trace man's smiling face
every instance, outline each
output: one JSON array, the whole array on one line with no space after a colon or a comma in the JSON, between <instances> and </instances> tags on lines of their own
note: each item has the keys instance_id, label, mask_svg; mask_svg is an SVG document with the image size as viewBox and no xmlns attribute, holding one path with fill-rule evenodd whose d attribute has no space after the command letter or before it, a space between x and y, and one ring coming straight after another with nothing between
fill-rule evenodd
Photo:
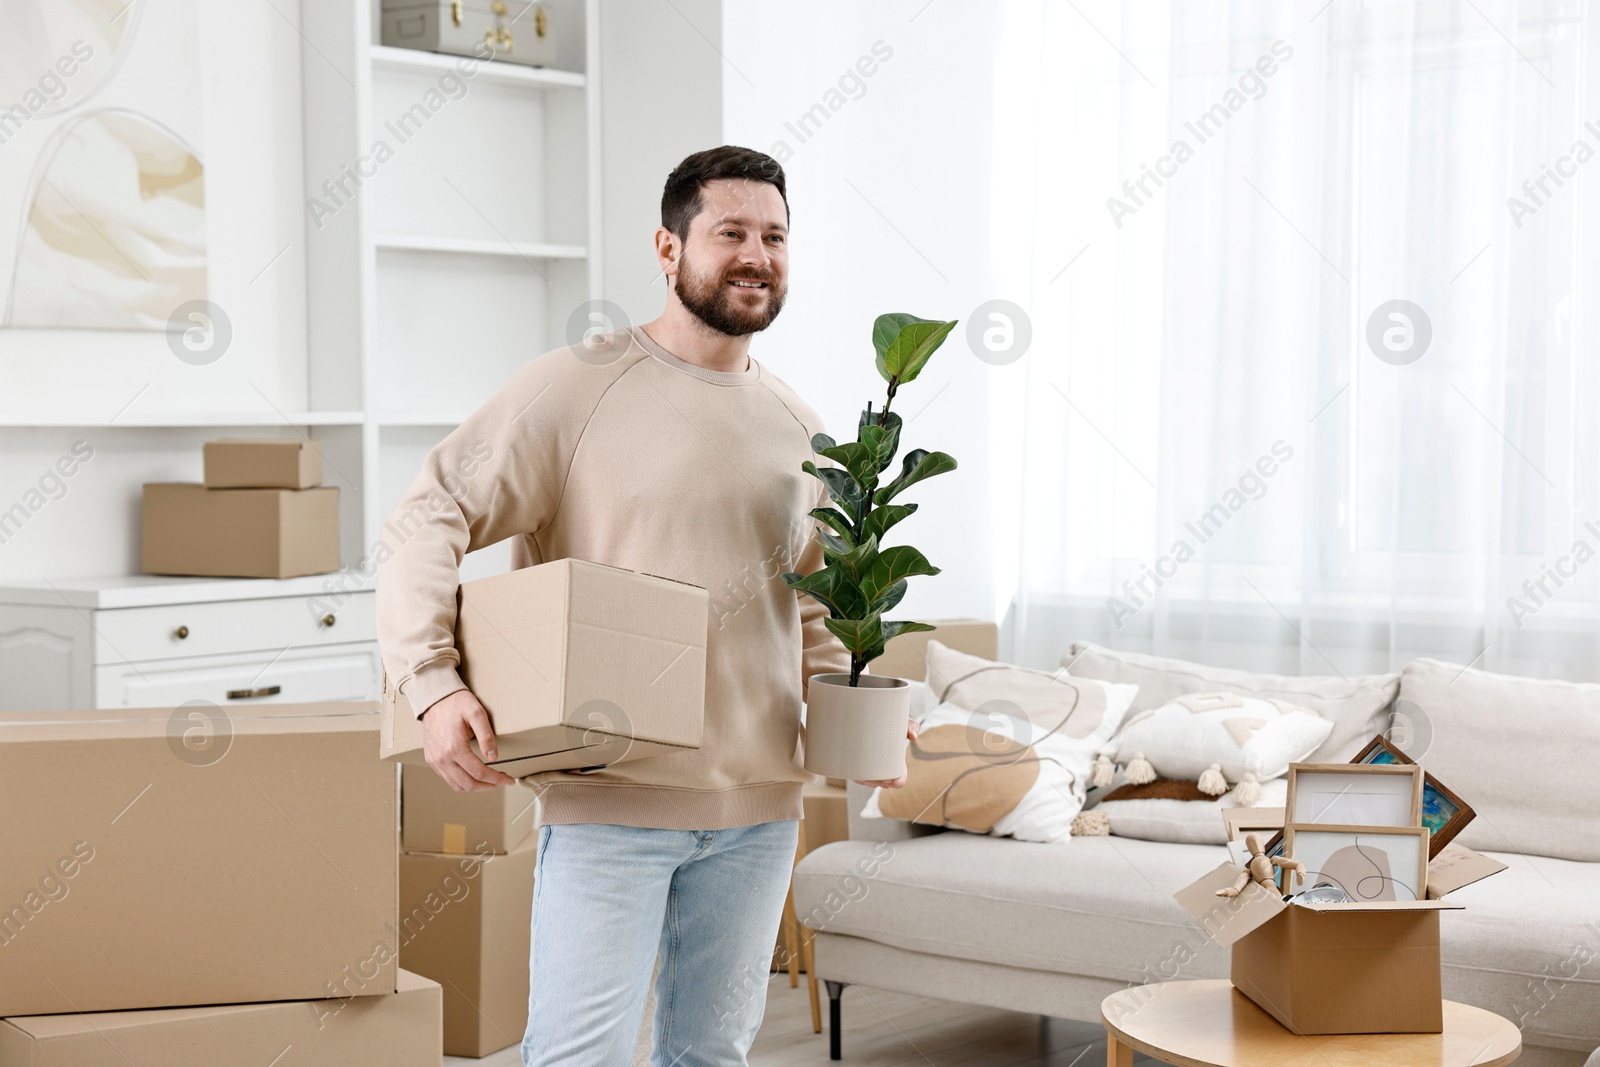
<instances>
[{"instance_id":1,"label":"man's smiling face","mask_svg":"<svg viewBox=\"0 0 1600 1067\"><path fill-rule=\"evenodd\" d=\"M674 289L681 304L709 328L730 336L741 336L767 329L782 308L787 292L787 210L779 190L769 183L745 179L719 179L706 183L701 190L702 209L691 223L678 263Z\"/></svg>"}]
</instances>

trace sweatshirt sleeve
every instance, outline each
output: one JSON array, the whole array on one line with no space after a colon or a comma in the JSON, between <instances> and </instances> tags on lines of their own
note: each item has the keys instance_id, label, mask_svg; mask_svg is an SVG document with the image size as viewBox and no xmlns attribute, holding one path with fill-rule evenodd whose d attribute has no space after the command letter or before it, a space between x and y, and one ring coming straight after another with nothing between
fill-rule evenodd
<instances>
[{"instance_id":1,"label":"sweatshirt sleeve","mask_svg":"<svg viewBox=\"0 0 1600 1067\"><path fill-rule=\"evenodd\" d=\"M384 523L379 548L375 604L377 637L385 671L418 717L436 701L465 686L458 673L460 657L454 643L460 563L465 554L518 534L536 533L550 522L561 496L568 463L587 418L607 383L574 371L571 354L559 350L534 359L512 376L500 391L429 452L413 482Z\"/></svg>"},{"instance_id":2,"label":"sweatshirt sleeve","mask_svg":"<svg viewBox=\"0 0 1600 1067\"><path fill-rule=\"evenodd\" d=\"M851 666L851 655L840 639L827 629L824 621L829 615L828 609L819 601L807 594L795 591L799 600L802 625L802 699L809 702L809 681L815 675L825 673L848 673ZM822 569L825 564L820 533L821 521L811 518L811 535L794 569L797 574L808 575ZM830 499L827 489L823 484L816 507L830 506ZM818 466L835 466L830 462L822 461L819 456Z\"/></svg>"}]
</instances>

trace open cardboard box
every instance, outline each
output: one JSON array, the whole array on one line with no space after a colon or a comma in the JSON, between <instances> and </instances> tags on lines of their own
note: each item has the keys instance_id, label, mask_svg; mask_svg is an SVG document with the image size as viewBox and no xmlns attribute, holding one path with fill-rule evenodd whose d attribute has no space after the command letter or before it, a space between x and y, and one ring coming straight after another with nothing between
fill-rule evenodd
<instances>
[{"instance_id":1,"label":"open cardboard box","mask_svg":"<svg viewBox=\"0 0 1600 1067\"><path fill-rule=\"evenodd\" d=\"M1250 881L1237 898L1216 897L1215 891L1235 884L1242 867L1227 861L1173 896L1217 945L1232 948L1231 979L1237 989L1292 1032L1305 1035L1360 1033L1440 1033L1442 1025L1439 912L1466 907L1445 899L1450 892L1506 869L1505 865L1452 842L1429 862L1426 900L1302 905L1286 903L1278 894Z\"/></svg>"},{"instance_id":2,"label":"open cardboard box","mask_svg":"<svg viewBox=\"0 0 1600 1067\"><path fill-rule=\"evenodd\" d=\"M461 584L459 591L456 636L461 679L489 713L499 749L495 767L516 778L556 769L583 769L699 747L702 742L709 598L706 589L684 582L577 559L563 559ZM380 756L404 763L423 765L423 729L409 702L385 674Z\"/></svg>"}]
</instances>

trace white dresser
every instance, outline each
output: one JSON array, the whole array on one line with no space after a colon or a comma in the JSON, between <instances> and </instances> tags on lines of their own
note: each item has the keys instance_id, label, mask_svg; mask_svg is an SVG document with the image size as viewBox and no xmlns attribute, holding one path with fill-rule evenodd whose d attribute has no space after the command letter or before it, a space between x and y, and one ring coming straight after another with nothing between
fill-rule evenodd
<instances>
[{"instance_id":1,"label":"white dresser","mask_svg":"<svg viewBox=\"0 0 1600 1067\"><path fill-rule=\"evenodd\" d=\"M195 699L225 707L258 703L379 699L381 672L375 635L373 590L329 593L331 579L348 582L348 573L281 580L126 576L0 586L0 711L176 706Z\"/></svg>"}]
</instances>

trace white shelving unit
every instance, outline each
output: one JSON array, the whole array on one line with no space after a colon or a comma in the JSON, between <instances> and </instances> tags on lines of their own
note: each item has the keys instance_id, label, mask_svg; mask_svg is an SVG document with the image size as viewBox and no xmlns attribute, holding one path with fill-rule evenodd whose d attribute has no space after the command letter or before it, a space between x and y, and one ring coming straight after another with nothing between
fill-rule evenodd
<instances>
[{"instance_id":1,"label":"white shelving unit","mask_svg":"<svg viewBox=\"0 0 1600 1067\"><path fill-rule=\"evenodd\" d=\"M542 69L382 46L379 0L336 0L302 9L308 45L304 55L306 189L313 197L322 189L335 211L307 229L309 406L360 412L358 539L347 538L345 565L359 565L377 547L385 520L431 449L526 361L566 342L567 321L600 290L599 236L598 0L557 0L549 5L565 69ZM468 557L463 577L495 572L509 564L508 543Z\"/></svg>"},{"instance_id":2,"label":"white shelving unit","mask_svg":"<svg viewBox=\"0 0 1600 1067\"><path fill-rule=\"evenodd\" d=\"M722 142L721 0L548 0L542 0L559 47L555 70L461 59L381 46L379 0L302 2L292 34L281 11L252 19L274 37L248 41L250 63L219 63L199 89L211 142L207 181L212 290L234 319L234 345L216 365L179 365L159 334L88 330L2 332L0 353L29 352L29 361L8 363L0 422L0 480L10 487L0 505L0 583L96 581L139 573L139 486L147 481L199 480L202 443L220 436L318 437L324 444L326 482L341 489L341 573L322 576L317 587L368 572L385 520L428 452L525 362L567 341L567 322L586 301L604 296L644 322L662 302L650 246L664 176L687 153ZM473 578L505 564L492 548L467 560L463 573ZM63 484L51 472L93 449ZM661 56L678 57L664 75Z\"/></svg>"}]
</instances>

